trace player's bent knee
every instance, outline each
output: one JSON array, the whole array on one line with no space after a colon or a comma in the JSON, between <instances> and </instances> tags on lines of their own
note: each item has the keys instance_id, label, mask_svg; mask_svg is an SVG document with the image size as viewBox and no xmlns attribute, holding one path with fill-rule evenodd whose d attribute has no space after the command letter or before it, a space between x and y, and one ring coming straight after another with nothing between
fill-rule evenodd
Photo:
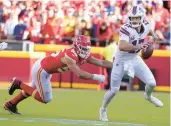
<instances>
[{"instance_id":1,"label":"player's bent knee","mask_svg":"<svg viewBox=\"0 0 171 126\"><path fill-rule=\"evenodd\" d=\"M51 93L47 92L49 93L44 93L46 94L44 99L44 103L48 103L48 102L52 101L53 98Z\"/></svg>"},{"instance_id":2,"label":"player's bent knee","mask_svg":"<svg viewBox=\"0 0 171 126\"><path fill-rule=\"evenodd\" d=\"M50 102L51 100L52 102L52 98L47 98L49 99L45 99L44 102L46 104Z\"/></svg>"},{"instance_id":3,"label":"player's bent knee","mask_svg":"<svg viewBox=\"0 0 171 126\"><path fill-rule=\"evenodd\" d=\"M155 87L156 85L156 81L155 80L153 81L149 81L148 84L150 87Z\"/></svg>"},{"instance_id":4,"label":"player's bent knee","mask_svg":"<svg viewBox=\"0 0 171 126\"><path fill-rule=\"evenodd\" d=\"M119 87L113 87L111 90L112 94L114 94L115 95L118 91L119 93Z\"/></svg>"},{"instance_id":5,"label":"player's bent knee","mask_svg":"<svg viewBox=\"0 0 171 126\"><path fill-rule=\"evenodd\" d=\"M117 91L118 93L120 88L119 87L115 87L114 86L113 91L117 93Z\"/></svg>"}]
</instances>

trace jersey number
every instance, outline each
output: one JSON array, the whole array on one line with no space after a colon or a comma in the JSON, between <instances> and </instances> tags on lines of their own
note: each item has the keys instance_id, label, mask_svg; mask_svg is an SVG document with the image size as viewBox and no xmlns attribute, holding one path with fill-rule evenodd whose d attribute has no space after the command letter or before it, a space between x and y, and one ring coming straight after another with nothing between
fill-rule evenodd
<instances>
[{"instance_id":1,"label":"jersey number","mask_svg":"<svg viewBox=\"0 0 171 126\"><path fill-rule=\"evenodd\" d=\"M138 40L134 40L132 43L134 46L135 44L135 46L144 42L144 39L139 39L141 40L136 41ZM141 50L137 50L135 51L131 51L128 53L137 53Z\"/></svg>"}]
</instances>

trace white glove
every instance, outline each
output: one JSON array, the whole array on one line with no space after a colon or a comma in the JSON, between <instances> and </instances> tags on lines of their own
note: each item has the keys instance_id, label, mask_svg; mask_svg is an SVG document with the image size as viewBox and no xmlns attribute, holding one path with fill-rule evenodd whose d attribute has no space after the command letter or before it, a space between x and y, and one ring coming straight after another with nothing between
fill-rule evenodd
<instances>
[{"instance_id":1,"label":"white glove","mask_svg":"<svg viewBox=\"0 0 171 126\"><path fill-rule=\"evenodd\" d=\"M93 74L93 80L95 80L99 81L103 83L105 80L105 76L103 75L97 74Z\"/></svg>"},{"instance_id":2,"label":"white glove","mask_svg":"<svg viewBox=\"0 0 171 126\"><path fill-rule=\"evenodd\" d=\"M8 47L8 43L4 42L0 43L0 50L3 50L7 48Z\"/></svg>"}]
</instances>

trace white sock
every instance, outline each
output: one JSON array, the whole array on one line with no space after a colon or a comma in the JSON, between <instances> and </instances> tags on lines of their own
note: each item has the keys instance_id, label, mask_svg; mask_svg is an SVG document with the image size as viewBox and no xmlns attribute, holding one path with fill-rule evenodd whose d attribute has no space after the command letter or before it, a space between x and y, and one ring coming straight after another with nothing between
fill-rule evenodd
<instances>
[{"instance_id":1,"label":"white sock","mask_svg":"<svg viewBox=\"0 0 171 126\"><path fill-rule=\"evenodd\" d=\"M113 97L115 96L116 92L110 91L108 91L104 96L103 103L101 109L106 110L107 106L110 102Z\"/></svg>"},{"instance_id":2,"label":"white sock","mask_svg":"<svg viewBox=\"0 0 171 126\"><path fill-rule=\"evenodd\" d=\"M152 93L155 87L155 86L146 85L145 87L145 91L147 95L147 96L151 96Z\"/></svg>"}]
</instances>

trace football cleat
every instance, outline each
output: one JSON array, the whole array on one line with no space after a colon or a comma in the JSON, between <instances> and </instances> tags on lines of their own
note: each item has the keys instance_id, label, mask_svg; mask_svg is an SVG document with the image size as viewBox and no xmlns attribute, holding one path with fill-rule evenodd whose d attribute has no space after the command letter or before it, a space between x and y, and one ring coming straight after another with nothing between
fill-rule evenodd
<instances>
[{"instance_id":1,"label":"football cleat","mask_svg":"<svg viewBox=\"0 0 171 126\"><path fill-rule=\"evenodd\" d=\"M101 109L99 110L100 116L100 120L103 121L108 121L107 114L107 113L106 109L99 108Z\"/></svg>"},{"instance_id":2,"label":"football cleat","mask_svg":"<svg viewBox=\"0 0 171 126\"><path fill-rule=\"evenodd\" d=\"M19 113L17 108L15 104L14 106L11 102L6 102L3 106L5 110L9 111L11 114L20 115L22 113Z\"/></svg>"},{"instance_id":3,"label":"football cleat","mask_svg":"<svg viewBox=\"0 0 171 126\"><path fill-rule=\"evenodd\" d=\"M163 105L163 103L158 99L153 96L147 96L147 94L145 92L144 95L145 99L149 101L157 107L162 107Z\"/></svg>"},{"instance_id":4,"label":"football cleat","mask_svg":"<svg viewBox=\"0 0 171 126\"><path fill-rule=\"evenodd\" d=\"M8 92L10 95L14 95L13 94L16 89L20 89L20 87L21 81L16 79L15 76L12 80L11 85L8 90Z\"/></svg>"}]
</instances>

